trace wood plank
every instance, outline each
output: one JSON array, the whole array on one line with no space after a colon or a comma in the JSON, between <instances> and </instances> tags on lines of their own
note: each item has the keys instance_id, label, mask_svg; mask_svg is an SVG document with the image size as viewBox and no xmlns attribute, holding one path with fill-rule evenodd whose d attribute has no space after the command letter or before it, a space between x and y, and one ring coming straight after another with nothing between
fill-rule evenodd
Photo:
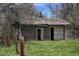
<instances>
[{"instance_id":1,"label":"wood plank","mask_svg":"<svg viewBox=\"0 0 79 59\"><path fill-rule=\"evenodd\" d=\"M63 28L63 40L65 40L65 25Z\"/></svg>"}]
</instances>

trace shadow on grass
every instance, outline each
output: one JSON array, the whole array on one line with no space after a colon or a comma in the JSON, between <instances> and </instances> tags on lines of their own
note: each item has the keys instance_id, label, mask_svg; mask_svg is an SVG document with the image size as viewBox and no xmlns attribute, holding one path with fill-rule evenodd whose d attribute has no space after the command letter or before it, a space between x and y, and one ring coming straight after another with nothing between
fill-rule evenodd
<instances>
[{"instance_id":1,"label":"shadow on grass","mask_svg":"<svg viewBox=\"0 0 79 59\"><path fill-rule=\"evenodd\" d=\"M16 52L16 45L14 44L9 45L11 46L6 46L6 45L0 42L0 56L16 56L17 55Z\"/></svg>"},{"instance_id":2,"label":"shadow on grass","mask_svg":"<svg viewBox=\"0 0 79 59\"><path fill-rule=\"evenodd\" d=\"M5 46L5 44L0 42L0 48L6 47Z\"/></svg>"}]
</instances>

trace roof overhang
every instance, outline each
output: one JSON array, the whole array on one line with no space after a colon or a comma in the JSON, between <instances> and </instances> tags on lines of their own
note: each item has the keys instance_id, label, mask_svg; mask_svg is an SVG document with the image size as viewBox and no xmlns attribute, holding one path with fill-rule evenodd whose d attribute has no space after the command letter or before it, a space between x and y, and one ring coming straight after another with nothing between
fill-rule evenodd
<instances>
[{"instance_id":1,"label":"roof overhang","mask_svg":"<svg viewBox=\"0 0 79 59\"><path fill-rule=\"evenodd\" d=\"M57 19L49 19L45 18L47 19L43 18L33 18L29 19L28 20L26 19L27 20L23 20L22 19L21 24L32 25L69 25L71 24L66 21L65 20L56 18Z\"/></svg>"}]
</instances>

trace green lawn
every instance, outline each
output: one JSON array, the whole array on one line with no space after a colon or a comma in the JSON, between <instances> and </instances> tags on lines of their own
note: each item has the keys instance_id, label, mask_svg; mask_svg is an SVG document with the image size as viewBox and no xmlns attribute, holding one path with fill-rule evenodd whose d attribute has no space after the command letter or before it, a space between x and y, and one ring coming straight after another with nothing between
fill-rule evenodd
<instances>
[{"instance_id":1,"label":"green lawn","mask_svg":"<svg viewBox=\"0 0 79 59\"><path fill-rule=\"evenodd\" d=\"M28 44L25 44L25 48L26 52L25 50L26 54L26 55L31 56L29 55L34 56L76 56L74 55L79 56L79 40L61 40L59 41L31 41L25 42ZM15 45L10 46L12 47L6 47L2 45L0 45L0 55L13 55L11 56L16 55L18 54L16 54Z\"/></svg>"}]
</instances>

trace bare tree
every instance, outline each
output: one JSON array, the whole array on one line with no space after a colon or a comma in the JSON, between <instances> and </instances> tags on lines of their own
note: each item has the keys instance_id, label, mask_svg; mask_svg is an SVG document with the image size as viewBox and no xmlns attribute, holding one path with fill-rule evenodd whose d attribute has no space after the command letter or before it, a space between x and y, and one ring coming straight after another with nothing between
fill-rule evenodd
<instances>
[{"instance_id":1,"label":"bare tree","mask_svg":"<svg viewBox=\"0 0 79 59\"><path fill-rule=\"evenodd\" d=\"M42 13L42 11L38 11L38 10L34 5L33 17L34 18L44 18L45 17Z\"/></svg>"},{"instance_id":2,"label":"bare tree","mask_svg":"<svg viewBox=\"0 0 79 59\"><path fill-rule=\"evenodd\" d=\"M72 28L71 32L72 30L72 34L73 36L71 37L78 36L79 36L78 31L78 19L77 19L79 15L79 10L78 12L79 8L79 4L77 3L64 3L66 4L62 4L62 13L63 19L64 19L70 23L71 25L71 30Z\"/></svg>"},{"instance_id":3,"label":"bare tree","mask_svg":"<svg viewBox=\"0 0 79 59\"><path fill-rule=\"evenodd\" d=\"M2 29L1 33L2 31L2 35L6 41L10 43L9 41L12 39L12 36L14 40L14 35L16 32L15 28L13 26L14 23L17 22L18 22L23 19L26 19L26 17L32 17L33 13L33 4L20 4L10 3L6 3L8 4L2 3L4 4L0 4L0 19L1 17L0 21L2 22L0 22ZM14 33L14 34L13 35L13 33ZM8 43L8 45L9 45L9 44Z\"/></svg>"},{"instance_id":4,"label":"bare tree","mask_svg":"<svg viewBox=\"0 0 79 59\"><path fill-rule=\"evenodd\" d=\"M59 5L55 5L54 7L56 8L53 8L53 4L52 3L50 4L45 5L50 9L50 10L52 14L52 18L61 18L61 12L60 14L61 10L61 8L60 10Z\"/></svg>"}]
</instances>

